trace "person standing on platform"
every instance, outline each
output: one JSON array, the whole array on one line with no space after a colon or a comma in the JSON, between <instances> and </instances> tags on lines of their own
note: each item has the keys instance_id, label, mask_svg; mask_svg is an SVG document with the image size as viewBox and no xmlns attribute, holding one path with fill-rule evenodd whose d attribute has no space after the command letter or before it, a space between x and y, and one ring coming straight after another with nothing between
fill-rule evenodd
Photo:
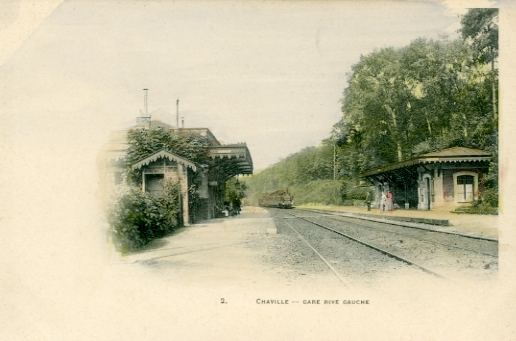
<instances>
[{"instance_id":1,"label":"person standing on platform","mask_svg":"<svg viewBox=\"0 0 516 341\"><path fill-rule=\"evenodd\" d=\"M236 198L233 202L233 207L236 213L236 214L240 214L241 208L241 200L238 198Z\"/></svg>"},{"instance_id":2,"label":"person standing on platform","mask_svg":"<svg viewBox=\"0 0 516 341\"><path fill-rule=\"evenodd\" d=\"M391 192L389 191L387 191L386 198L386 205L387 211L392 211L393 209L393 196Z\"/></svg>"},{"instance_id":3,"label":"person standing on platform","mask_svg":"<svg viewBox=\"0 0 516 341\"><path fill-rule=\"evenodd\" d=\"M380 207L380 211L383 212L386 210L386 195L382 190L381 196Z\"/></svg>"}]
</instances>

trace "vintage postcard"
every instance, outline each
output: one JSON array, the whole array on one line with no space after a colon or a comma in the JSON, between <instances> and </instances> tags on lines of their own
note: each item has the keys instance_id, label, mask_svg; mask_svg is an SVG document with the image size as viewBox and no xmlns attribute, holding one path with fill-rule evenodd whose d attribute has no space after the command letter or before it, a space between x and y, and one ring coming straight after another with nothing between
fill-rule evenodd
<instances>
[{"instance_id":1,"label":"vintage postcard","mask_svg":"<svg viewBox=\"0 0 516 341\"><path fill-rule=\"evenodd\" d=\"M7 0L0 3L0 117L1 185L0 340L514 340L516 232L511 207L514 189L512 137L515 81L512 41L516 8L510 1L223 1Z\"/></svg>"}]
</instances>

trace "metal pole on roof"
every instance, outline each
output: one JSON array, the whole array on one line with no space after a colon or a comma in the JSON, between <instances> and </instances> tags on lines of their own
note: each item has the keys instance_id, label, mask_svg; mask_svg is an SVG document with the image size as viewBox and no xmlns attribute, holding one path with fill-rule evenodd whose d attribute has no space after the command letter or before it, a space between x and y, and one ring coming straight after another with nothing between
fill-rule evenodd
<instances>
[{"instance_id":1,"label":"metal pole on roof","mask_svg":"<svg viewBox=\"0 0 516 341\"><path fill-rule=\"evenodd\" d=\"M146 88L142 90L146 91L145 92L144 97L144 105L145 113L146 117L150 116L148 114L148 89Z\"/></svg>"},{"instance_id":2,"label":"metal pole on roof","mask_svg":"<svg viewBox=\"0 0 516 341\"><path fill-rule=\"evenodd\" d=\"M145 92L144 99L145 117L148 117L149 129L151 128L151 118L148 111L148 89L146 88L142 90L146 91Z\"/></svg>"},{"instance_id":3,"label":"metal pole on roof","mask_svg":"<svg viewBox=\"0 0 516 341\"><path fill-rule=\"evenodd\" d=\"M179 99L177 99L176 104L176 127L178 131L179 129L179 108L178 110L179 106Z\"/></svg>"}]
</instances>

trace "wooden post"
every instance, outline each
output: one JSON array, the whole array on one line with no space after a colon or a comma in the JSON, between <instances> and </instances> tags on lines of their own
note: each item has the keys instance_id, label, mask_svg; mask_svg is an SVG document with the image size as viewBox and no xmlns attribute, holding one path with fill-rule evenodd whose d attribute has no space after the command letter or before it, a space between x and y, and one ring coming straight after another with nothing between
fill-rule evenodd
<instances>
[{"instance_id":1,"label":"wooden post","mask_svg":"<svg viewBox=\"0 0 516 341\"><path fill-rule=\"evenodd\" d=\"M143 170L142 175L142 191L145 192L145 170Z\"/></svg>"},{"instance_id":2,"label":"wooden post","mask_svg":"<svg viewBox=\"0 0 516 341\"><path fill-rule=\"evenodd\" d=\"M189 222L188 199L188 181L187 172L184 165L178 163L178 168L180 188L181 198L182 196L182 214L184 226L189 226Z\"/></svg>"}]
</instances>

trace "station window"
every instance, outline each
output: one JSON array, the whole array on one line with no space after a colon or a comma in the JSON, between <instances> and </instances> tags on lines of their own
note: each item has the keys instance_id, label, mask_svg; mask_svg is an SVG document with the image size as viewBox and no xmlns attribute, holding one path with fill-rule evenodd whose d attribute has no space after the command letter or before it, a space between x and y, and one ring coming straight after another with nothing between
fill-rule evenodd
<instances>
[{"instance_id":1,"label":"station window","mask_svg":"<svg viewBox=\"0 0 516 341\"><path fill-rule=\"evenodd\" d=\"M163 194L164 176L164 174L145 174L145 191L151 194L155 195L159 195Z\"/></svg>"}]
</instances>

